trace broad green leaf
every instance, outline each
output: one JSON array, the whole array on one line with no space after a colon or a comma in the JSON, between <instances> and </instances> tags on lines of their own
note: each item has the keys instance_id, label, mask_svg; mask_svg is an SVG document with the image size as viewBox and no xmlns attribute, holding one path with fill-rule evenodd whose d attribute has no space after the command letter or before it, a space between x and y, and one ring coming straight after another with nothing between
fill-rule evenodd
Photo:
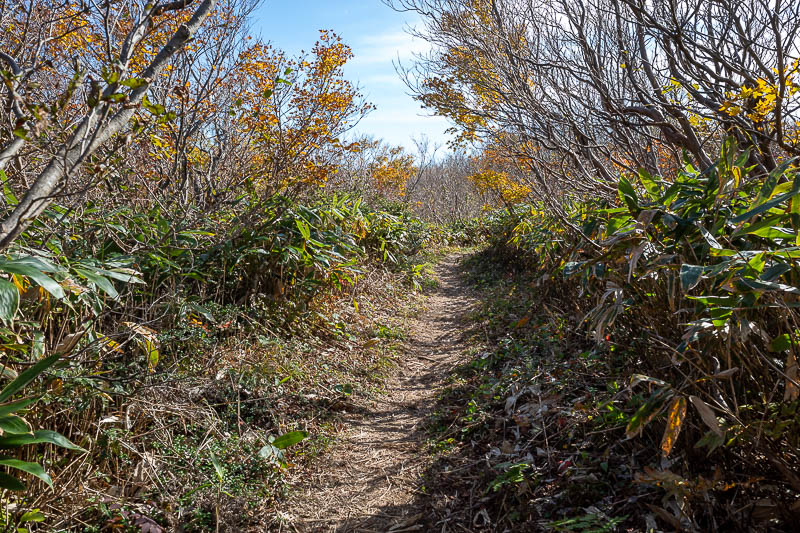
<instances>
[{"instance_id":1,"label":"broad green leaf","mask_svg":"<svg viewBox=\"0 0 800 533\"><path fill-rule=\"evenodd\" d=\"M684 264L681 265L680 274L681 285L684 291L690 290L696 286L702 278L704 270L704 266Z\"/></svg>"},{"instance_id":2,"label":"broad green leaf","mask_svg":"<svg viewBox=\"0 0 800 533\"><path fill-rule=\"evenodd\" d=\"M38 509L34 509L27 512L22 515L19 520L20 523L37 523L44 522L46 518L44 514Z\"/></svg>"},{"instance_id":3,"label":"broad green leaf","mask_svg":"<svg viewBox=\"0 0 800 533\"><path fill-rule=\"evenodd\" d=\"M120 78L120 74L118 70L113 70L103 67L101 71L101 75L105 82L109 84L113 84L118 82Z\"/></svg>"},{"instance_id":4,"label":"broad green leaf","mask_svg":"<svg viewBox=\"0 0 800 533\"><path fill-rule=\"evenodd\" d=\"M708 279L712 279L722 274L728 275L745 261L735 257L733 258L722 261L713 266L704 268L704 277Z\"/></svg>"},{"instance_id":5,"label":"broad green leaf","mask_svg":"<svg viewBox=\"0 0 800 533\"><path fill-rule=\"evenodd\" d=\"M13 320L19 307L20 297L17 287L12 283L4 279L0 279L0 319L5 324L10 324Z\"/></svg>"},{"instance_id":6,"label":"broad green leaf","mask_svg":"<svg viewBox=\"0 0 800 533\"><path fill-rule=\"evenodd\" d=\"M795 294L800 294L800 290L796 287L774 282L763 281L754 279L740 279L738 282L750 289L758 291L777 291Z\"/></svg>"},{"instance_id":7,"label":"broad green leaf","mask_svg":"<svg viewBox=\"0 0 800 533\"><path fill-rule=\"evenodd\" d=\"M760 278L765 281L774 281L782 276L782 275L791 270L790 266L784 263L776 263L766 269L762 274Z\"/></svg>"},{"instance_id":8,"label":"broad green leaf","mask_svg":"<svg viewBox=\"0 0 800 533\"><path fill-rule=\"evenodd\" d=\"M0 182L2 182L3 188L3 195L5 200L9 207L17 206L18 200L16 196L8 185L8 180L7 176L3 170L0 170Z\"/></svg>"},{"instance_id":9,"label":"broad green leaf","mask_svg":"<svg viewBox=\"0 0 800 533\"><path fill-rule=\"evenodd\" d=\"M713 307L709 309L709 313L711 316L713 325L720 328L724 327L728 322L732 316L733 312L731 308L719 307Z\"/></svg>"},{"instance_id":10,"label":"broad green leaf","mask_svg":"<svg viewBox=\"0 0 800 533\"><path fill-rule=\"evenodd\" d=\"M0 403L4 402L13 396L13 395L26 386L48 368L54 364L59 359L60 355L54 355L38 362L34 365L20 374L17 378L3 388L2 392L0 392Z\"/></svg>"},{"instance_id":11,"label":"broad green leaf","mask_svg":"<svg viewBox=\"0 0 800 533\"><path fill-rule=\"evenodd\" d=\"M154 343L148 338L144 338L143 341L144 347L147 353L148 360L148 364L151 371L155 369L159 361L160 356L159 351Z\"/></svg>"},{"instance_id":12,"label":"broad green leaf","mask_svg":"<svg viewBox=\"0 0 800 533\"><path fill-rule=\"evenodd\" d=\"M159 116L165 113L166 111L165 107L161 104L153 103L145 96L142 100L142 104L149 112L155 116Z\"/></svg>"},{"instance_id":13,"label":"broad green leaf","mask_svg":"<svg viewBox=\"0 0 800 533\"><path fill-rule=\"evenodd\" d=\"M656 201L661 194L661 187L656 182L650 174L644 169L639 169L639 178L646 190L652 201Z\"/></svg>"},{"instance_id":14,"label":"broad green leaf","mask_svg":"<svg viewBox=\"0 0 800 533\"><path fill-rule=\"evenodd\" d=\"M268 459L275 457L279 460L282 460L282 451L276 447L271 444L268 444L259 450L258 454L261 458Z\"/></svg>"},{"instance_id":15,"label":"broad green leaf","mask_svg":"<svg viewBox=\"0 0 800 533\"><path fill-rule=\"evenodd\" d=\"M709 255L712 257L729 257L737 255L739 253L735 250L725 249L717 249L711 248L709 251Z\"/></svg>"},{"instance_id":16,"label":"broad green leaf","mask_svg":"<svg viewBox=\"0 0 800 533\"><path fill-rule=\"evenodd\" d=\"M50 273L64 272L64 269L54 264L42 257L29 256L15 256L13 260L17 263L22 264L26 264L35 267L43 272Z\"/></svg>"},{"instance_id":17,"label":"broad green leaf","mask_svg":"<svg viewBox=\"0 0 800 533\"><path fill-rule=\"evenodd\" d=\"M783 214L765 218L754 223L737 229L732 235L734 237L750 233L751 234L755 234L758 230L769 227L779 226L785 222L789 217Z\"/></svg>"},{"instance_id":18,"label":"broad green leaf","mask_svg":"<svg viewBox=\"0 0 800 533\"><path fill-rule=\"evenodd\" d=\"M46 349L44 332L39 331L35 331L33 334L32 344L30 352L30 355L37 360L42 358L45 354Z\"/></svg>"},{"instance_id":19,"label":"broad green leaf","mask_svg":"<svg viewBox=\"0 0 800 533\"><path fill-rule=\"evenodd\" d=\"M752 269L760 274L761 274L763 270L766 263L765 254L759 254L748 260L747 265Z\"/></svg>"},{"instance_id":20,"label":"broad green leaf","mask_svg":"<svg viewBox=\"0 0 800 533\"><path fill-rule=\"evenodd\" d=\"M646 402L634 414L626 428L626 434L628 438L632 438L639 434L645 426L657 416L662 410L667 399L672 393L669 387L663 387L654 392Z\"/></svg>"},{"instance_id":21,"label":"broad green leaf","mask_svg":"<svg viewBox=\"0 0 800 533\"><path fill-rule=\"evenodd\" d=\"M786 248L778 250L774 252L768 252L774 255L780 257L791 259L800 258L800 248L796 247L792 247L790 248Z\"/></svg>"},{"instance_id":22,"label":"broad green leaf","mask_svg":"<svg viewBox=\"0 0 800 533\"><path fill-rule=\"evenodd\" d=\"M755 235L761 237L769 239L796 239L797 234L793 229L782 227L765 227L752 231L747 231L747 234Z\"/></svg>"},{"instance_id":23,"label":"broad green leaf","mask_svg":"<svg viewBox=\"0 0 800 533\"><path fill-rule=\"evenodd\" d=\"M212 451L210 454L210 458L215 470L217 476L220 483L222 483L224 479L224 474L225 474L224 470L218 460L217 456Z\"/></svg>"},{"instance_id":24,"label":"broad green leaf","mask_svg":"<svg viewBox=\"0 0 800 533\"><path fill-rule=\"evenodd\" d=\"M98 269L98 273L113 279L116 279L125 283L144 284L144 280L139 277L141 273L132 269L116 269L114 270Z\"/></svg>"},{"instance_id":25,"label":"broad green leaf","mask_svg":"<svg viewBox=\"0 0 800 533\"><path fill-rule=\"evenodd\" d=\"M774 190L770 196L767 200L771 199L777 196L785 193L791 190L793 186L793 182L787 181L776 186Z\"/></svg>"},{"instance_id":26,"label":"broad green leaf","mask_svg":"<svg viewBox=\"0 0 800 533\"><path fill-rule=\"evenodd\" d=\"M795 158L785 161L771 172L770 172L761 189L754 203L755 205L759 205L771 197L776 186L781 177L785 174L786 170L795 162Z\"/></svg>"},{"instance_id":27,"label":"broad green leaf","mask_svg":"<svg viewBox=\"0 0 800 533\"><path fill-rule=\"evenodd\" d=\"M18 470L23 471L35 476L51 486L52 486L52 481L49 475L48 475L40 464L33 462L29 462L5 456L0 456L0 465L7 466Z\"/></svg>"},{"instance_id":28,"label":"broad green leaf","mask_svg":"<svg viewBox=\"0 0 800 533\"><path fill-rule=\"evenodd\" d=\"M753 208L743 214L731 219L730 222L734 224L738 224L747 220L754 216L767 211L777 206L795 196L800 192L800 176L794 178L795 179L791 190L783 194L781 194L764 203Z\"/></svg>"},{"instance_id":29,"label":"broad green leaf","mask_svg":"<svg viewBox=\"0 0 800 533\"><path fill-rule=\"evenodd\" d=\"M301 219L297 219L296 224L304 239L304 240L309 241L311 233L309 225Z\"/></svg>"},{"instance_id":30,"label":"broad green leaf","mask_svg":"<svg viewBox=\"0 0 800 533\"><path fill-rule=\"evenodd\" d=\"M132 89L136 89L148 83L146 79L132 77L132 78L127 79L120 82L120 85L131 88Z\"/></svg>"},{"instance_id":31,"label":"broad green leaf","mask_svg":"<svg viewBox=\"0 0 800 533\"><path fill-rule=\"evenodd\" d=\"M0 488L8 490L17 491L24 491L27 487L20 480L15 477L5 473L0 472Z\"/></svg>"},{"instance_id":32,"label":"broad green leaf","mask_svg":"<svg viewBox=\"0 0 800 533\"><path fill-rule=\"evenodd\" d=\"M193 302L187 302L186 306L190 309L196 312L212 324L216 324L217 322L215 318L211 312L205 307Z\"/></svg>"},{"instance_id":33,"label":"broad green leaf","mask_svg":"<svg viewBox=\"0 0 800 533\"><path fill-rule=\"evenodd\" d=\"M669 186L663 194L657 201L658 204L666 206L671 206L677 197L677 196L681 189L681 183L674 183Z\"/></svg>"},{"instance_id":34,"label":"broad green leaf","mask_svg":"<svg viewBox=\"0 0 800 533\"><path fill-rule=\"evenodd\" d=\"M25 408L39 400L39 397L31 397L3 404L0 404L0 416L6 416L14 413Z\"/></svg>"},{"instance_id":35,"label":"broad green leaf","mask_svg":"<svg viewBox=\"0 0 800 533\"><path fill-rule=\"evenodd\" d=\"M730 136L725 139L721 151L720 163L724 163L725 169L729 169L733 166L735 153L736 153L738 144L735 138Z\"/></svg>"},{"instance_id":36,"label":"broad green leaf","mask_svg":"<svg viewBox=\"0 0 800 533\"><path fill-rule=\"evenodd\" d=\"M621 198L628 207L630 212L634 214L638 213L640 210L636 194L630 182L623 176L621 176L618 185L618 190Z\"/></svg>"},{"instance_id":37,"label":"broad green leaf","mask_svg":"<svg viewBox=\"0 0 800 533\"><path fill-rule=\"evenodd\" d=\"M285 449L291 446L300 442L309 436L307 431L293 431L280 436L275 439L272 443L272 445L281 450Z\"/></svg>"},{"instance_id":38,"label":"broad green leaf","mask_svg":"<svg viewBox=\"0 0 800 533\"><path fill-rule=\"evenodd\" d=\"M792 340L790 334L781 334L774 338L771 342L769 348L770 352L782 352L790 350L792 346Z\"/></svg>"},{"instance_id":39,"label":"broad green leaf","mask_svg":"<svg viewBox=\"0 0 800 533\"><path fill-rule=\"evenodd\" d=\"M15 415L8 415L0 417L0 430L2 430L1 434L27 434L32 433L32 427L22 418Z\"/></svg>"},{"instance_id":40,"label":"broad green leaf","mask_svg":"<svg viewBox=\"0 0 800 533\"><path fill-rule=\"evenodd\" d=\"M62 288L58 283L48 276L39 268L32 266L29 262L17 260L0 259L0 271L22 275L30 278L46 290L55 297L60 299L64 297L64 292Z\"/></svg>"},{"instance_id":41,"label":"broad green leaf","mask_svg":"<svg viewBox=\"0 0 800 533\"><path fill-rule=\"evenodd\" d=\"M114 286L108 278L96 272L92 272L84 268L75 268L75 271L80 275L92 283L93 283L107 294L113 299L118 299L119 295Z\"/></svg>"},{"instance_id":42,"label":"broad green leaf","mask_svg":"<svg viewBox=\"0 0 800 533\"><path fill-rule=\"evenodd\" d=\"M88 451L72 443L65 437L54 431L48 430L36 430L33 434L19 435L10 435L0 437L0 448L5 449L14 448L31 444L52 444L75 451L86 452Z\"/></svg>"},{"instance_id":43,"label":"broad green leaf","mask_svg":"<svg viewBox=\"0 0 800 533\"><path fill-rule=\"evenodd\" d=\"M333 391L334 390L344 395L349 396L353 394L353 386L350 384L338 384L333 387Z\"/></svg>"},{"instance_id":44,"label":"broad green leaf","mask_svg":"<svg viewBox=\"0 0 800 533\"><path fill-rule=\"evenodd\" d=\"M598 214L620 214L627 213L627 209L622 207L617 207L613 208L605 208L597 209L593 210L593 213ZM536 216L538 212L532 209L531 214Z\"/></svg>"},{"instance_id":45,"label":"broad green leaf","mask_svg":"<svg viewBox=\"0 0 800 533\"><path fill-rule=\"evenodd\" d=\"M614 217L610 218L607 224L607 235L610 236L615 234L621 230L625 229L625 230L629 229L635 222L633 218L626 214L627 215Z\"/></svg>"}]
</instances>

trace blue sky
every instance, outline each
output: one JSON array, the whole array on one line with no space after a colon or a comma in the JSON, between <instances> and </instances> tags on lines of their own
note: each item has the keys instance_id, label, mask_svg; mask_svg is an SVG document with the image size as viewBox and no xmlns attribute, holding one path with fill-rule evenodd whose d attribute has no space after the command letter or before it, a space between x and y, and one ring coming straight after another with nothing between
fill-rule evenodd
<instances>
[{"instance_id":1,"label":"blue sky","mask_svg":"<svg viewBox=\"0 0 800 533\"><path fill-rule=\"evenodd\" d=\"M310 49L318 37L319 29L333 30L353 49L354 57L345 68L346 78L358 84L369 101L376 105L377 109L361 122L356 131L373 135L395 145L413 148L412 137L424 134L432 141L442 144L448 139L444 131L448 126L447 120L432 116L407 94L407 90L392 65L399 59L404 63L409 63L414 52L421 52L427 49L426 43L412 38L404 31L408 24L415 24L417 20L412 14L395 12L378 0L265 0L253 17L252 32L291 54Z\"/></svg>"}]
</instances>

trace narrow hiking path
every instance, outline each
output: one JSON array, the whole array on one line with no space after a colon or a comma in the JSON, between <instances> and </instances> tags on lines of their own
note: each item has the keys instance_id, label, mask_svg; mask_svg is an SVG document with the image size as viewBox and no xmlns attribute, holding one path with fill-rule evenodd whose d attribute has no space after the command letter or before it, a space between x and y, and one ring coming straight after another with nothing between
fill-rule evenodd
<instances>
[{"instance_id":1,"label":"narrow hiking path","mask_svg":"<svg viewBox=\"0 0 800 533\"><path fill-rule=\"evenodd\" d=\"M423 510L418 503L421 476L433 461L426 449L424 424L446 382L451 370L459 363L467 347L462 338L462 316L472 303L466 283L459 274L460 255L453 255L442 261L435 270L440 285L427 301L426 310L413 326L398 368L387 381L385 394L375 398L358 400L356 408L344 415L344 431L331 451L320 461L292 510L294 530L304 532L391 532L420 531Z\"/></svg>"}]
</instances>

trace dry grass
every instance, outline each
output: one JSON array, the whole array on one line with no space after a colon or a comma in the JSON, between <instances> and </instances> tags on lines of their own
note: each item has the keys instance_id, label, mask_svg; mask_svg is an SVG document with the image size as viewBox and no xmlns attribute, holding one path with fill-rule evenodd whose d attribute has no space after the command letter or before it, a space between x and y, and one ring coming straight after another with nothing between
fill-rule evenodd
<instances>
[{"instance_id":1,"label":"dry grass","mask_svg":"<svg viewBox=\"0 0 800 533\"><path fill-rule=\"evenodd\" d=\"M96 387L97 382L81 378L63 382L70 395L58 390L38 423L61 433L90 450L88 455L64 455L48 448L46 460L57 465L54 490L32 483L29 502L47 515L47 531L107 531L131 527L138 532L145 523L159 531L204 531L216 529L217 516L220 531L263 531L273 522L274 510L289 493L291 487L337 437L353 398L372 398L383 386L383 379L397 363L398 339L382 335L381 331L405 332L419 307L419 295L410 292L400 276L375 268L367 270L357 285L346 292L325 295L313 301L308 318L289 329L232 327L186 353L163 353L156 372L141 371L110 377L124 379L124 388ZM295 430L309 431L309 438L289 451L286 468L277 461L259 458L258 452L271 438ZM226 477L220 488L211 462L211 453L218 457ZM204 327L216 333L212 324ZM102 365L95 368L107 374Z\"/></svg>"}]
</instances>

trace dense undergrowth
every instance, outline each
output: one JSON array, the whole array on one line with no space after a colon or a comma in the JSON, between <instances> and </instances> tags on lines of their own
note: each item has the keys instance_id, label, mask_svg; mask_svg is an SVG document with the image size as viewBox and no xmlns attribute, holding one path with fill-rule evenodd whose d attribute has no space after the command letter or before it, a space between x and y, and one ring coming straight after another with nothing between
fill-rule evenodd
<instances>
[{"instance_id":1,"label":"dense undergrowth","mask_svg":"<svg viewBox=\"0 0 800 533\"><path fill-rule=\"evenodd\" d=\"M290 490L285 479L293 464L311 460L331 443L337 430L337 413L353 394L371 394L394 361L398 332L414 309L413 290L429 283L424 244L437 236L399 205L369 208L356 198L331 195L307 203L276 196L251 207L170 217L156 207L141 212L129 206L110 211L91 205L77 213L56 206L30 229L3 260L2 333L6 370L24 389L7 390L37 403L4 403L3 409L24 414L26 422L10 413L2 436L19 449L14 461L5 464L22 472L2 515L7 527L67 531L261 530L276 519L269 510Z\"/></svg>"},{"instance_id":2,"label":"dense undergrowth","mask_svg":"<svg viewBox=\"0 0 800 533\"><path fill-rule=\"evenodd\" d=\"M619 202L586 201L573 206L566 221L555 219L531 204L496 213L486 219L487 250L472 261L473 278L485 302L474 316L479 326L474 339L487 345L457 377L452 390L444 397L433 435L444 464L457 463L471 479L460 493L475 496L463 505L472 523L493 531L514 523L515 530L602 531L624 528L699 531L792 531L797 518L800 481L798 466L797 286L800 269L797 237L799 180L792 159L762 177L748 168L749 155L728 142L715 165L702 174L687 164L677 176L661 178L644 173L619 180ZM480 452L487 461L470 462ZM470 488L473 473L482 481Z\"/></svg>"}]
</instances>

